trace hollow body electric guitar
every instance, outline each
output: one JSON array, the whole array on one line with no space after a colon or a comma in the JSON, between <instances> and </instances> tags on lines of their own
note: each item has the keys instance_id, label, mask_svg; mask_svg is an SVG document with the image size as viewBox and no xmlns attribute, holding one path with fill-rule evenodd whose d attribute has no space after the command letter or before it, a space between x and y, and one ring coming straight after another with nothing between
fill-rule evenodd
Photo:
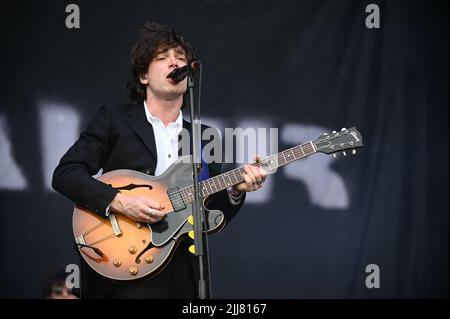
<instances>
[{"instance_id":1,"label":"hollow body electric guitar","mask_svg":"<svg viewBox=\"0 0 450 319\"><path fill-rule=\"evenodd\" d=\"M83 258L97 273L114 280L132 280L154 276L169 262L179 242L188 235L192 237L193 231L192 204L194 197L191 156L179 157L162 175L156 177L135 171L122 169L108 172L97 178L125 194L133 196L149 196L165 206L166 217L155 224L148 224L136 222L120 214L111 213L108 218L103 218L85 208L76 205L73 214L73 230L76 244ZM329 154L350 151L354 154L357 148L363 147L361 134L354 128L344 129L338 132L326 133L315 140L288 149L268 157L253 165L261 167L270 174L280 167L318 152ZM242 174L245 170L241 167L202 181L199 189L204 199L213 194L244 181ZM225 224L224 216L221 211L204 208L206 229L208 233L218 232Z\"/></svg>"}]
</instances>

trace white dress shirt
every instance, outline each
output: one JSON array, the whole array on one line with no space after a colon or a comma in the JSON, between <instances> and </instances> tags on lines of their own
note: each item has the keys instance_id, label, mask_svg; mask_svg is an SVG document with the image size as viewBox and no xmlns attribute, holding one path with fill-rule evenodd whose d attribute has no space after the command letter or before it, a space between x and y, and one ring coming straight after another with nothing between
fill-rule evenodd
<instances>
[{"instance_id":1,"label":"white dress shirt","mask_svg":"<svg viewBox=\"0 0 450 319\"><path fill-rule=\"evenodd\" d=\"M169 166L175 162L178 158L178 136L182 129L183 123L181 110L175 122L170 122L166 128L162 120L152 115L148 109L146 101L144 101L144 105L146 117L149 123L152 124L154 133L157 155L157 166L154 175L158 176L165 172Z\"/></svg>"}]
</instances>

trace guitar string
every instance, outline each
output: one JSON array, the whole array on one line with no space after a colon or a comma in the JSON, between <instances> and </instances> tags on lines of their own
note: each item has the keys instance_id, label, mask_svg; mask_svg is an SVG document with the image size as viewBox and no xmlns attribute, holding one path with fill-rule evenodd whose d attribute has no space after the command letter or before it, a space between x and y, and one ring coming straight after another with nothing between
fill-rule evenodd
<instances>
[{"instance_id":1,"label":"guitar string","mask_svg":"<svg viewBox=\"0 0 450 319\"><path fill-rule=\"evenodd\" d=\"M94 230L100 227L108 222L110 220L105 220L103 221L102 221L95 225L94 226L83 233L82 236L85 236Z\"/></svg>"},{"instance_id":2,"label":"guitar string","mask_svg":"<svg viewBox=\"0 0 450 319\"><path fill-rule=\"evenodd\" d=\"M113 234L109 235L96 241L86 245L93 246L101 242L112 238L117 237L117 235L116 234Z\"/></svg>"}]
</instances>

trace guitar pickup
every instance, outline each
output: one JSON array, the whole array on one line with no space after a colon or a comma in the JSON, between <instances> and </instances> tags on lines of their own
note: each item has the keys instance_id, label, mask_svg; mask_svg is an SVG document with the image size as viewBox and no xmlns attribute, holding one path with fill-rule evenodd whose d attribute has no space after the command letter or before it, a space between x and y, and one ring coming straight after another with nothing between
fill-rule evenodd
<instances>
[{"instance_id":1,"label":"guitar pickup","mask_svg":"<svg viewBox=\"0 0 450 319\"><path fill-rule=\"evenodd\" d=\"M172 188L168 189L167 193L172 205L174 211L176 212L182 210L186 208L186 204L185 203L178 187L174 187L176 188Z\"/></svg>"}]
</instances>

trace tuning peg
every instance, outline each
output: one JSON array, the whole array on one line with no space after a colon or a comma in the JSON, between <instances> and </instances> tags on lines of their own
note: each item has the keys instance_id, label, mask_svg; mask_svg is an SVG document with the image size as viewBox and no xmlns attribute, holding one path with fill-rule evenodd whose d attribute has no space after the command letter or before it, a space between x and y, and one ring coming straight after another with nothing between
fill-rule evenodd
<instances>
[{"instance_id":1,"label":"tuning peg","mask_svg":"<svg viewBox=\"0 0 450 319\"><path fill-rule=\"evenodd\" d=\"M189 252L192 252L190 253L195 254L195 245L191 245L189 248Z\"/></svg>"},{"instance_id":2,"label":"tuning peg","mask_svg":"<svg viewBox=\"0 0 450 319\"><path fill-rule=\"evenodd\" d=\"M329 134L327 133L322 134L326 136Z\"/></svg>"},{"instance_id":3,"label":"tuning peg","mask_svg":"<svg viewBox=\"0 0 450 319\"><path fill-rule=\"evenodd\" d=\"M335 131L331 132L331 133L335 134L337 132Z\"/></svg>"},{"instance_id":4,"label":"tuning peg","mask_svg":"<svg viewBox=\"0 0 450 319\"><path fill-rule=\"evenodd\" d=\"M194 239L194 232L192 229L190 232L189 230L188 236L192 239Z\"/></svg>"},{"instance_id":5,"label":"tuning peg","mask_svg":"<svg viewBox=\"0 0 450 319\"><path fill-rule=\"evenodd\" d=\"M341 131L345 131L346 129L347 128L342 128Z\"/></svg>"},{"instance_id":6,"label":"tuning peg","mask_svg":"<svg viewBox=\"0 0 450 319\"><path fill-rule=\"evenodd\" d=\"M353 149L352 151L352 155L355 155L357 151L355 150L357 149Z\"/></svg>"},{"instance_id":7,"label":"tuning peg","mask_svg":"<svg viewBox=\"0 0 450 319\"><path fill-rule=\"evenodd\" d=\"M343 155L346 156L346 152L344 151L343 150Z\"/></svg>"},{"instance_id":8,"label":"tuning peg","mask_svg":"<svg viewBox=\"0 0 450 319\"><path fill-rule=\"evenodd\" d=\"M337 158L337 154L335 152L333 155L334 158Z\"/></svg>"},{"instance_id":9,"label":"tuning peg","mask_svg":"<svg viewBox=\"0 0 450 319\"><path fill-rule=\"evenodd\" d=\"M192 225L194 224L194 219L192 215L191 214L188 218L188 223Z\"/></svg>"}]
</instances>

